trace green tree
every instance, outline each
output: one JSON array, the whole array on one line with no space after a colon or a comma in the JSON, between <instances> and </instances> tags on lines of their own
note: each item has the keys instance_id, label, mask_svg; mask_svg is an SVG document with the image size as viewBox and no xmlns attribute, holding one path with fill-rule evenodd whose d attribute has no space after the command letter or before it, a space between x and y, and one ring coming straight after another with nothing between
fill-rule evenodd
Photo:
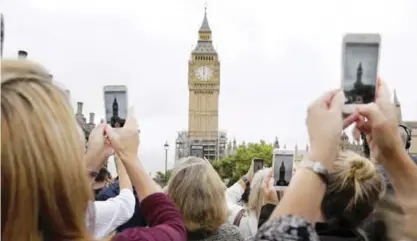
<instances>
[{"instance_id":1,"label":"green tree","mask_svg":"<svg viewBox=\"0 0 417 241\"><path fill-rule=\"evenodd\" d=\"M165 177L165 173L160 171L157 171L155 177L153 178L155 182L159 184L159 185L163 187L166 186L168 181L171 176L172 170L167 170L167 173Z\"/></svg>"},{"instance_id":2,"label":"green tree","mask_svg":"<svg viewBox=\"0 0 417 241\"><path fill-rule=\"evenodd\" d=\"M247 173L248 169L250 168L251 162L254 158L260 158L264 159L264 163L266 167L270 167L272 162L273 150L273 145L265 143L262 139L259 143L253 143L243 144L239 146L235 154L227 156L221 159L217 160L213 162L213 166L223 180L225 180L227 185L229 186L233 184L240 179L243 175Z\"/></svg>"}]
</instances>

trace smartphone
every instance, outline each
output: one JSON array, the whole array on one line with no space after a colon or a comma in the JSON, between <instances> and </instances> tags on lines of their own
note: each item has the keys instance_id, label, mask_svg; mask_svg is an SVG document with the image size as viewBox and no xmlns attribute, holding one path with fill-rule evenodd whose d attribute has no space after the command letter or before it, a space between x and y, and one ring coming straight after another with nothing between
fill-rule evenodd
<instances>
[{"instance_id":1,"label":"smartphone","mask_svg":"<svg viewBox=\"0 0 417 241\"><path fill-rule=\"evenodd\" d=\"M125 123L127 115L128 102L127 91L127 87L122 85L110 85L108 86L104 86L103 90L104 94L105 114L106 118L106 122L115 128L123 127Z\"/></svg>"},{"instance_id":2,"label":"smartphone","mask_svg":"<svg viewBox=\"0 0 417 241\"><path fill-rule=\"evenodd\" d=\"M342 86L346 98L343 110L343 114L348 115L354 112L358 104L367 104L375 101L376 84L378 73L379 55L381 40L381 36L378 34L346 34L343 39L342 56Z\"/></svg>"},{"instance_id":3,"label":"smartphone","mask_svg":"<svg viewBox=\"0 0 417 241\"><path fill-rule=\"evenodd\" d=\"M258 171L263 169L264 167L264 160L259 158L256 158L253 160L254 164L254 173L256 173Z\"/></svg>"},{"instance_id":4,"label":"smartphone","mask_svg":"<svg viewBox=\"0 0 417 241\"><path fill-rule=\"evenodd\" d=\"M273 156L273 166L274 186L276 190L285 190L286 188L289 184L293 175L293 167L294 151L290 150L288 150L274 149Z\"/></svg>"}]
</instances>

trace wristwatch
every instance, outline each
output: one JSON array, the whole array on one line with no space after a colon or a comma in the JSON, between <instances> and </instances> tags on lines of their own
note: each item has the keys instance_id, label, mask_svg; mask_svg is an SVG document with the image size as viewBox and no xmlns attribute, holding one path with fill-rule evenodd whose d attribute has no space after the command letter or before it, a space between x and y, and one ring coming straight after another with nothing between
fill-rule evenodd
<instances>
[{"instance_id":1,"label":"wristwatch","mask_svg":"<svg viewBox=\"0 0 417 241\"><path fill-rule=\"evenodd\" d=\"M245 176L244 176L240 179L245 183L246 187L249 187L250 186L250 182L248 178Z\"/></svg>"},{"instance_id":2,"label":"wristwatch","mask_svg":"<svg viewBox=\"0 0 417 241\"><path fill-rule=\"evenodd\" d=\"M309 170L313 172L319 176L326 185L328 185L329 181L329 173L327 169L322 163L315 161L304 160L300 163L301 165L301 167Z\"/></svg>"}]
</instances>

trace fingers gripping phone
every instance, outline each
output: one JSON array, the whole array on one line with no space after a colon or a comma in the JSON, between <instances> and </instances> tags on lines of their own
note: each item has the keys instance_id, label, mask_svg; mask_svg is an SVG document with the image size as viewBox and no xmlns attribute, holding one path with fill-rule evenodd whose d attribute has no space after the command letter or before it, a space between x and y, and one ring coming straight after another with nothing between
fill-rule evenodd
<instances>
[{"instance_id":1,"label":"fingers gripping phone","mask_svg":"<svg viewBox=\"0 0 417 241\"><path fill-rule=\"evenodd\" d=\"M114 128L123 127L125 123L127 115L127 108L128 104L127 95L127 87L120 85L111 85L107 86L104 86L103 93L104 91L104 98L105 110L106 122Z\"/></svg>"},{"instance_id":2,"label":"fingers gripping phone","mask_svg":"<svg viewBox=\"0 0 417 241\"><path fill-rule=\"evenodd\" d=\"M253 160L254 164L254 173L256 173L258 171L263 169L264 167L264 160L259 158L256 158Z\"/></svg>"},{"instance_id":3,"label":"fingers gripping phone","mask_svg":"<svg viewBox=\"0 0 417 241\"><path fill-rule=\"evenodd\" d=\"M347 115L353 113L359 104L367 104L375 101L376 84L378 73L379 53L381 38L379 34L348 34L343 37L342 64L342 86L346 99L343 109L343 113Z\"/></svg>"}]
</instances>

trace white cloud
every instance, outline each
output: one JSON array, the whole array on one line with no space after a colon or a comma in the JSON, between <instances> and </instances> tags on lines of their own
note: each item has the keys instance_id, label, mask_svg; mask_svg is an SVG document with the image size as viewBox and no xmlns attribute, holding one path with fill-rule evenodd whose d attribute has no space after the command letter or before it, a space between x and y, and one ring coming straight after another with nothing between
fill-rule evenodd
<instances>
[{"instance_id":1,"label":"white cloud","mask_svg":"<svg viewBox=\"0 0 417 241\"><path fill-rule=\"evenodd\" d=\"M383 35L380 64L380 74L388 83L391 88L396 88L403 106L404 119L417 119L417 98L415 94L417 69L417 2L412 0L352 0L348 1L310 0L283 1L269 0L254 1L244 0L210 0L208 4L209 23L213 31L214 43L221 60L220 127L228 131L230 138L236 137L240 141L256 141L260 139L271 141L278 135L282 144L304 146L307 139L304 123L306 105L315 97L327 89L339 86L341 69L341 43L343 34L349 32L379 32ZM73 101L83 101L85 112L96 112L97 118L104 115L102 86L110 84L126 84L129 89L129 102L136 107L142 130L141 156L149 172L164 168L164 140L170 141L170 160L173 156L176 132L187 128L188 99L187 84L188 57L197 40L197 33L203 17L204 0L122 0L118 1L102 0L2 0L0 6L5 15L6 29L5 56L14 56L19 48L29 51L29 57L42 63L52 71L56 79L71 90Z\"/></svg>"}]
</instances>

